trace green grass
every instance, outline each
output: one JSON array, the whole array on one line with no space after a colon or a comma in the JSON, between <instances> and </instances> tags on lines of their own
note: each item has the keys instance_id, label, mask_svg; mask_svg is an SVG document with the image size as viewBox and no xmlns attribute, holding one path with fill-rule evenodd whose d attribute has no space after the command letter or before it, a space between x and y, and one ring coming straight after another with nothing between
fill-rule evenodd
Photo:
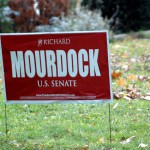
<instances>
[{"instance_id":1,"label":"green grass","mask_svg":"<svg viewBox=\"0 0 150 150\"><path fill-rule=\"evenodd\" d=\"M116 103L120 103L116 109L111 109L112 137L112 143L109 142L109 134L108 111L108 104L100 105L89 105L85 104L75 105L71 104L61 105L56 104L50 105L7 105L8 129L8 133L7 140L5 133L4 105L1 101L0 130L0 141L1 149L55 149L79 149L83 148L87 145L90 145L89 149L93 150L98 149L105 149L109 148L118 150L121 149L140 149L138 147L140 143L150 144L149 141L149 118L148 114L150 105L148 101L139 101L139 100L131 102L121 100L115 102L111 107ZM119 144L123 139L127 139L132 136L136 137L129 143L125 145ZM104 143L99 140L103 137Z\"/></svg>"},{"instance_id":2,"label":"green grass","mask_svg":"<svg viewBox=\"0 0 150 150\"><path fill-rule=\"evenodd\" d=\"M143 98L127 100L123 98L116 100L111 105L111 114L112 136L112 142L109 141L109 116L108 112L109 108L109 104L105 104L101 105L97 104L71 104L31 105L7 105L7 112L8 134L5 134L5 108L3 94L1 89L0 98L0 150L18 150L22 149L27 150L135 150L150 149L150 131L149 133L150 125L150 102L142 99ZM134 74L135 75L140 75L149 78L149 69L150 63L147 58L150 52L150 44L149 40L139 39L126 39L125 41L115 42L110 44L111 56L111 63L113 70L118 70L122 72L122 78L126 79L128 75ZM150 79L141 81L138 80L134 81L128 81L128 85L134 85L134 87L138 89L143 96L150 90ZM113 92L120 91L127 93L125 87L120 87L117 83L118 78L113 81ZM129 143L125 144L119 143L133 136L136 136ZM148 144L148 147L142 148L138 146L142 143ZM129 67L128 71L124 71L123 67L125 64ZM117 103L119 104L114 110L113 107Z\"/></svg>"}]
</instances>

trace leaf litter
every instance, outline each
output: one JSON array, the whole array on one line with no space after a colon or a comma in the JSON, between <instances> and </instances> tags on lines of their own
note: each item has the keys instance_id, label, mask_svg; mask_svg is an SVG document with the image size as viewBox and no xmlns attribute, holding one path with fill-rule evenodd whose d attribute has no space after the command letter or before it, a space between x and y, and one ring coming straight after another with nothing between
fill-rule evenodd
<instances>
[{"instance_id":1,"label":"leaf litter","mask_svg":"<svg viewBox=\"0 0 150 150\"><path fill-rule=\"evenodd\" d=\"M150 54L147 48L146 46L145 48L145 43L139 44L138 45L138 41L139 40L135 41L131 44L126 44L130 42L129 41L125 41L114 45L112 44L111 62L112 70L113 93L114 99L118 100L124 98L122 99L131 100L150 100L150 96L146 94L150 92Z\"/></svg>"}]
</instances>

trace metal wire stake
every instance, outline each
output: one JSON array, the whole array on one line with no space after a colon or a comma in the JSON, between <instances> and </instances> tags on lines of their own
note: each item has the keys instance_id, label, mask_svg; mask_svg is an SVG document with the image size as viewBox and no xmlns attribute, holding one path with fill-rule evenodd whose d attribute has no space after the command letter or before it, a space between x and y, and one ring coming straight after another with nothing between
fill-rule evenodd
<instances>
[{"instance_id":1,"label":"metal wire stake","mask_svg":"<svg viewBox=\"0 0 150 150\"><path fill-rule=\"evenodd\" d=\"M111 123L111 111L110 102L109 105L109 125L110 137L110 144L112 140L111 130L112 132Z\"/></svg>"},{"instance_id":2,"label":"metal wire stake","mask_svg":"<svg viewBox=\"0 0 150 150\"><path fill-rule=\"evenodd\" d=\"M7 136L8 131L7 124L7 107L5 103L5 128L6 138Z\"/></svg>"}]
</instances>

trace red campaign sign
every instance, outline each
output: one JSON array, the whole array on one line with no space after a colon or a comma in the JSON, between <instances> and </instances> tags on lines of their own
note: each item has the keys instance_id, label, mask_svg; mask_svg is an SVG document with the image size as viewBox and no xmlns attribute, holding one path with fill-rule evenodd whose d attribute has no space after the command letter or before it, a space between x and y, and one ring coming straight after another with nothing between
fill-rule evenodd
<instances>
[{"instance_id":1,"label":"red campaign sign","mask_svg":"<svg viewBox=\"0 0 150 150\"><path fill-rule=\"evenodd\" d=\"M112 98L111 80L110 73L108 43L108 34L106 30L101 32L90 32L56 33L50 33L18 34L2 34L1 37L2 54L4 77L5 97L7 103L34 103L67 102L100 102L105 101L110 102Z\"/></svg>"}]
</instances>

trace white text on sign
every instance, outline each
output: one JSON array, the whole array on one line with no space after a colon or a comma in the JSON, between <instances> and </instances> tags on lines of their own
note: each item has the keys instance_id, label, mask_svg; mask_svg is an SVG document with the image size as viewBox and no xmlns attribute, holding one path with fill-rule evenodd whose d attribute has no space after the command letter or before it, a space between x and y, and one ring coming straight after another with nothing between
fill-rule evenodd
<instances>
[{"instance_id":1,"label":"white text on sign","mask_svg":"<svg viewBox=\"0 0 150 150\"><path fill-rule=\"evenodd\" d=\"M79 72L80 77L85 77L89 75L92 76L101 76L100 67L99 69L98 61L99 49L89 49L88 51L85 49L80 49L77 54L77 52L73 49L71 49L67 52L67 54L65 50L56 50L56 53L52 50L35 50L35 53L30 50L24 51L26 52L20 51L10 51L11 62L12 70L12 77L15 78L22 78L28 76L26 77L32 78L36 75L41 78L46 77L44 76L53 77L65 77L68 75L71 77L76 77Z\"/></svg>"}]
</instances>

